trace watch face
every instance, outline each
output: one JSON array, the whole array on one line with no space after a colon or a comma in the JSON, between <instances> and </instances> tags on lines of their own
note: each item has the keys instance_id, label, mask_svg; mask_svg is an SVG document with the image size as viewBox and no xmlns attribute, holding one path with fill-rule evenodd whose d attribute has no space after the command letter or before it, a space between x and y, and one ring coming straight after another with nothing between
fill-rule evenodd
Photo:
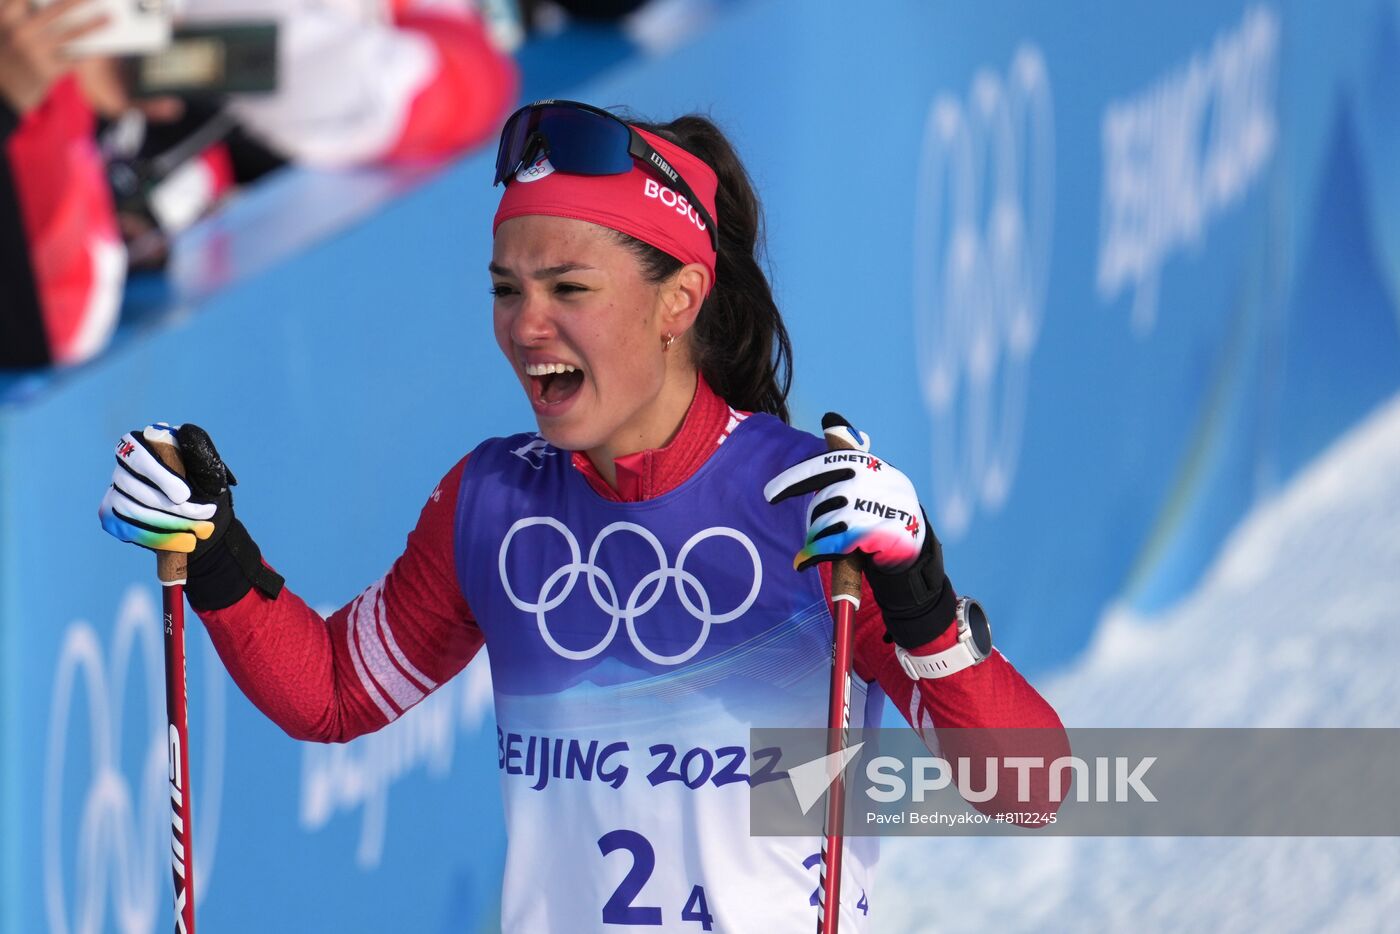
<instances>
[{"instance_id":1,"label":"watch face","mask_svg":"<svg viewBox=\"0 0 1400 934\"><path fill-rule=\"evenodd\" d=\"M979 603L974 600L968 600L966 606L966 618L975 649L980 657L988 656L992 649L992 637L989 623L985 613Z\"/></svg>"}]
</instances>

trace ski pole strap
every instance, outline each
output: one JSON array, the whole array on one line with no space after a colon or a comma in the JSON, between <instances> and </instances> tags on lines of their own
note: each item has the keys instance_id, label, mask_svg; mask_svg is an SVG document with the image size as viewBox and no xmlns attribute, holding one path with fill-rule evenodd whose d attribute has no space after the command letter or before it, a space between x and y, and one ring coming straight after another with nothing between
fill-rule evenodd
<instances>
[{"instance_id":1,"label":"ski pole strap","mask_svg":"<svg viewBox=\"0 0 1400 934\"><path fill-rule=\"evenodd\" d=\"M214 610L226 608L237 602L253 587L270 600L275 598L284 587L285 579L263 563L259 547L236 516L218 543L192 563L190 578L186 588L186 597L196 610Z\"/></svg>"},{"instance_id":2,"label":"ski pole strap","mask_svg":"<svg viewBox=\"0 0 1400 934\"><path fill-rule=\"evenodd\" d=\"M885 573L873 567L867 568L866 576L876 603L880 608L887 630L886 641L892 641L909 651L926 645L943 634L956 616L957 595L944 570L941 546L931 528L926 537L923 550L913 567L901 572Z\"/></svg>"}]
</instances>

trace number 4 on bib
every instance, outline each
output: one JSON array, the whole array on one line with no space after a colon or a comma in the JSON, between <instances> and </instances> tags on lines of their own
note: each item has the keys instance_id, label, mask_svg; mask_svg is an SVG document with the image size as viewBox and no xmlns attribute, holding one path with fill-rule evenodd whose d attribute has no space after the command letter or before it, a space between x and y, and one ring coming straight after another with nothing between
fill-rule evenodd
<instances>
[{"instance_id":1,"label":"number 4 on bib","mask_svg":"<svg viewBox=\"0 0 1400 934\"><path fill-rule=\"evenodd\" d=\"M687 921L697 921L701 923L704 931L711 931L713 926L713 917L709 912L703 886L696 884L693 889L681 913L681 919Z\"/></svg>"}]
</instances>

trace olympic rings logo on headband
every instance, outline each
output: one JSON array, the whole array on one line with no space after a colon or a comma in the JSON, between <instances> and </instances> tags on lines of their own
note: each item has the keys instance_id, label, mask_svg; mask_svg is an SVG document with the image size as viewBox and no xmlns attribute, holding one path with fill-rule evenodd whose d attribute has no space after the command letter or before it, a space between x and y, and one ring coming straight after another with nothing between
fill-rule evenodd
<instances>
[{"instance_id":1,"label":"olympic rings logo on headband","mask_svg":"<svg viewBox=\"0 0 1400 934\"><path fill-rule=\"evenodd\" d=\"M1053 105L1044 57L1032 44L1017 49L1005 77L985 68L975 73L966 100L944 93L932 101L925 126L916 191L914 305L921 391L932 422L934 507L941 535L955 538L967 530L979 507L995 511L1004 504L1014 481L1022 437L1029 359L1038 341L1043 315L1053 224L1054 166Z\"/></svg>"},{"instance_id":2,"label":"olympic rings logo on headband","mask_svg":"<svg viewBox=\"0 0 1400 934\"><path fill-rule=\"evenodd\" d=\"M147 588L132 586L122 600L106 657L96 629L83 619L73 622L65 631L54 676L47 735L42 810L44 898L49 929L57 934L106 931L109 890L115 911L114 928L124 931L153 931L170 912L170 815L161 616ZM224 747L224 690L221 669L206 643L204 718L199 742L205 747L200 777L195 850L200 882L195 891L197 904L209 890L219 820ZM75 693L84 693L88 733L82 797L74 808L64 808L63 795L68 782L67 747L79 734L72 729L81 719L74 714ZM139 658L145 709L127 716L128 673ZM128 728L138 731L139 757L124 756L123 734ZM122 769L124 758L137 772L129 777ZM72 881L64 877L70 864L76 872Z\"/></svg>"},{"instance_id":3,"label":"olympic rings logo on headband","mask_svg":"<svg viewBox=\"0 0 1400 934\"><path fill-rule=\"evenodd\" d=\"M711 628L740 618L755 603L762 584L762 566L756 547L746 535L729 527L710 527L694 534L680 548L673 567L660 541L647 529L634 523L621 521L605 526L593 541L586 561L582 561L579 543L567 526L552 517L536 516L518 520L507 531L499 552L499 575L507 597L516 608L535 615L540 634L551 650L565 659L586 660L604 651L612 642L620 625L625 625L629 640L640 655L656 664L672 666L689 660L704 646ZM694 574L686 570L686 562L696 545L713 538L728 538L740 544L752 564L753 578L747 595L734 609L721 613L715 612L709 592ZM537 526L549 527L562 536L569 550L569 562L557 568L544 580L534 601L521 598L512 586L507 569L507 555L516 533ZM606 633L589 648L571 649L559 643L550 630L547 614L559 608L573 592L580 576L585 577L594 603L610 620ZM667 655L652 649L644 638L638 621L653 609L666 591L668 582L674 582L675 592L686 612L701 625L693 643L680 653ZM634 583L623 602L615 581L597 565L598 554L609 537L624 532L637 536L653 551L657 566Z\"/></svg>"}]
</instances>

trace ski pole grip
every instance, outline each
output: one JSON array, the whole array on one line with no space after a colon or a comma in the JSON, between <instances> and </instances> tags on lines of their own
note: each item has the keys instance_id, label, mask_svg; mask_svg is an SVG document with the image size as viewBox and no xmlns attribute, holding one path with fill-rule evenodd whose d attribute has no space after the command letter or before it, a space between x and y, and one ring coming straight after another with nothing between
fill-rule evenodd
<instances>
[{"instance_id":1,"label":"ski pole grip","mask_svg":"<svg viewBox=\"0 0 1400 934\"><path fill-rule=\"evenodd\" d=\"M861 591L863 556L855 553L836 560L832 566L831 594L833 598L840 596L849 596L859 602ZM843 438L829 432L824 434L829 451L846 450L855 450L855 447Z\"/></svg>"},{"instance_id":2,"label":"ski pole grip","mask_svg":"<svg viewBox=\"0 0 1400 934\"><path fill-rule=\"evenodd\" d=\"M187 576L187 555L182 553L157 551L158 577L162 584L184 583ZM180 477L184 478L185 472L179 450L175 445L162 442L153 442L152 447L164 466Z\"/></svg>"}]
</instances>

